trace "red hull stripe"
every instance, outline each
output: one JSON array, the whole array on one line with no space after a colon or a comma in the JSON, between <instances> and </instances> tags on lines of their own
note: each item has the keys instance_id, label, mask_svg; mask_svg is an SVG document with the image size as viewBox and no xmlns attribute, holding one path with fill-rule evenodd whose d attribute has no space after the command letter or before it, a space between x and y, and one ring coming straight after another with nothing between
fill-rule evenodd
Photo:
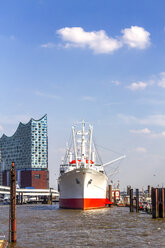
<instances>
[{"instance_id":1,"label":"red hull stripe","mask_svg":"<svg viewBox=\"0 0 165 248\"><path fill-rule=\"evenodd\" d=\"M78 198L70 199L62 199L60 198L59 202L59 206L62 208L80 209L85 209L100 208L105 207L105 204L110 204L110 202L107 203L107 199L100 199L94 198L88 199L90 198L83 198L85 199L81 198L77 199Z\"/></svg>"}]
</instances>

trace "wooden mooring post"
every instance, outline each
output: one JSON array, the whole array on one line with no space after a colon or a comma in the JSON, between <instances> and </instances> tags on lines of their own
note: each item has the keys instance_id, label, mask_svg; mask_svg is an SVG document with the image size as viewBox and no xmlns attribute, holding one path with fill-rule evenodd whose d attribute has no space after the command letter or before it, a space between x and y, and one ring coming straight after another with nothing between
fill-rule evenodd
<instances>
[{"instance_id":1,"label":"wooden mooring post","mask_svg":"<svg viewBox=\"0 0 165 248\"><path fill-rule=\"evenodd\" d=\"M53 203L53 198L51 190L50 189L51 194L50 195L50 200L52 206Z\"/></svg>"},{"instance_id":2,"label":"wooden mooring post","mask_svg":"<svg viewBox=\"0 0 165 248\"><path fill-rule=\"evenodd\" d=\"M133 204L133 189L130 189L130 212L133 212L134 211Z\"/></svg>"},{"instance_id":3,"label":"wooden mooring post","mask_svg":"<svg viewBox=\"0 0 165 248\"><path fill-rule=\"evenodd\" d=\"M139 210L139 189L136 189L136 211L138 214Z\"/></svg>"},{"instance_id":4,"label":"wooden mooring post","mask_svg":"<svg viewBox=\"0 0 165 248\"><path fill-rule=\"evenodd\" d=\"M10 200L9 217L9 242L11 242L15 243L16 241L16 172L14 162L12 162L12 168L10 170Z\"/></svg>"},{"instance_id":5,"label":"wooden mooring post","mask_svg":"<svg viewBox=\"0 0 165 248\"><path fill-rule=\"evenodd\" d=\"M151 197L151 187L152 186L148 185L148 197Z\"/></svg>"},{"instance_id":6,"label":"wooden mooring post","mask_svg":"<svg viewBox=\"0 0 165 248\"><path fill-rule=\"evenodd\" d=\"M52 195L52 190L51 192L52 188L50 188L50 193L48 197L48 204L52 205L53 198Z\"/></svg>"},{"instance_id":7,"label":"wooden mooring post","mask_svg":"<svg viewBox=\"0 0 165 248\"><path fill-rule=\"evenodd\" d=\"M165 217L164 210L164 204L165 206L164 201L164 188L160 188L159 190L158 188L158 200L159 214L159 218L164 218Z\"/></svg>"},{"instance_id":8,"label":"wooden mooring post","mask_svg":"<svg viewBox=\"0 0 165 248\"><path fill-rule=\"evenodd\" d=\"M112 185L109 185L108 188L108 198L110 202L112 202ZM113 205L109 204L109 207L113 207L111 206Z\"/></svg>"},{"instance_id":9,"label":"wooden mooring post","mask_svg":"<svg viewBox=\"0 0 165 248\"><path fill-rule=\"evenodd\" d=\"M20 196L21 196L20 203L22 206L23 204L23 191Z\"/></svg>"},{"instance_id":10,"label":"wooden mooring post","mask_svg":"<svg viewBox=\"0 0 165 248\"><path fill-rule=\"evenodd\" d=\"M152 188L152 218L164 218L165 216L165 189L163 188Z\"/></svg>"}]
</instances>

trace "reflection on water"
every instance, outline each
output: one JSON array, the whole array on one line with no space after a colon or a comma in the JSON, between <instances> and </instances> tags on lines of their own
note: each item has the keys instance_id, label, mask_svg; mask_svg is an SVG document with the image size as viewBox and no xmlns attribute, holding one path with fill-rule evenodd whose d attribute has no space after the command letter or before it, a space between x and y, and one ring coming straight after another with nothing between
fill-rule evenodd
<instances>
[{"instance_id":1,"label":"reflection on water","mask_svg":"<svg viewBox=\"0 0 165 248\"><path fill-rule=\"evenodd\" d=\"M63 247L100 247L160 247L165 247L165 220L153 220L151 215L140 213L139 214L133 213L129 213L129 208L116 208L118 207L93 210L88 210L84 211L80 210L67 210L59 209L57 205L26 205L21 206L17 206L17 244L11 247L19 248L42 247L50 248ZM5 234L8 238L8 216L9 210L8 206L0 206L0 234Z\"/></svg>"}]
</instances>

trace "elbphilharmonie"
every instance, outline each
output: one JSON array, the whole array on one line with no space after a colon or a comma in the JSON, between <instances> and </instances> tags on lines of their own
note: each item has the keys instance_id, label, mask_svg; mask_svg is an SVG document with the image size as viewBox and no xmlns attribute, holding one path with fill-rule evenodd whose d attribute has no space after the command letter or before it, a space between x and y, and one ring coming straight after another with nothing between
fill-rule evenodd
<instances>
[{"instance_id":1,"label":"elbphilharmonie","mask_svg":"<svg viewBox=\"0 0 165 248\"><path fill-rule=\"evenodd\" d=\"M0 184L3 185L9 186L9 178L11 163L14 162L16 167L17 175L17 184L22 188L26 187L30 187L44 189L49 188L49 183L48 160L48 146L47 123L47 115L44 115L41 119L37 120L32 118L27 124L20 123L15 133L11 137L7 137L4 133L0 139Z\"/></svg>"}]
</instances>

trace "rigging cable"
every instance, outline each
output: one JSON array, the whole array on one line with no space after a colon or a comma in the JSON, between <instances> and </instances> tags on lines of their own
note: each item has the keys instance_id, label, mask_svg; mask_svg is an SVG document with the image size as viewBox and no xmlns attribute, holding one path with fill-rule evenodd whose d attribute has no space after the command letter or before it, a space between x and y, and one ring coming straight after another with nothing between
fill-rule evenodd
<instances>
[{"instance_id":1,"label":"rigging cable","mask_svg":"<svg viewBox=\"0 0 165 248\"><path fill-rule=\"evenodd\" d=\"M100 155L96 146L95 139L93 136L93 142L96 152L97 155L100 163L103 164L103 162Z\"/></svg>"}]
</instances>

